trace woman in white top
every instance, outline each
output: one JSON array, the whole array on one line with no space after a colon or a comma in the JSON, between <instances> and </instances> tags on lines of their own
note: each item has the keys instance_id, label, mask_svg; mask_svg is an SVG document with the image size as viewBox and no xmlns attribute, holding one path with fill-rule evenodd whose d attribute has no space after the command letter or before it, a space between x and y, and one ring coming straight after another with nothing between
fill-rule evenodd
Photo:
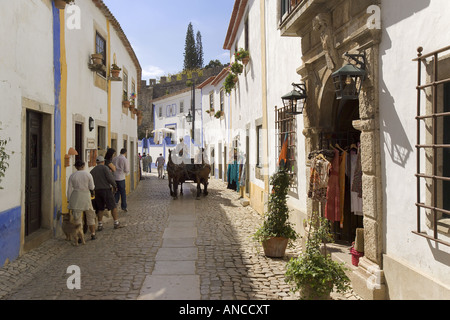
<instances>
[{"instance_id":1,"label":"woman in white top","mask_svg":"<svg viewBox=\"0 0 450 320\"><path fill-rule=\"evenodd\" d=\"M82 223L82 213L85 212L89 229L91 233L91 238L92 240L96 239L95 232L95 212L92 205L91 195L95 188L93 177L90 173L84 170L85 163L79 160L77 160L75 164L77 171L69 177L68 186L67 197L69 204L67 209L71 210L74 218L74 224L78 225Z\"/></svg>"}]
</instances>

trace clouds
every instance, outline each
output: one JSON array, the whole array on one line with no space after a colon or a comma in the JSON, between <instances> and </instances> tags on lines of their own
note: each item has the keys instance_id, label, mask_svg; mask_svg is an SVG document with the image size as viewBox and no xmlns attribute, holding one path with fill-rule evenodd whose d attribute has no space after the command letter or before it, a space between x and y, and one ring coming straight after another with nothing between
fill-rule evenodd
<instances>
[{"instance_id":1,"label":"clouds","mask_svg":"<svg viewBox=\"0 0 450 320\"><path fill-rule=\"evenodd\" d=\"M142 67L142 80L155 79L165 75L166 73L163 69L157 66L148 65L144 67Z\"/></svg>"}]
</instances>

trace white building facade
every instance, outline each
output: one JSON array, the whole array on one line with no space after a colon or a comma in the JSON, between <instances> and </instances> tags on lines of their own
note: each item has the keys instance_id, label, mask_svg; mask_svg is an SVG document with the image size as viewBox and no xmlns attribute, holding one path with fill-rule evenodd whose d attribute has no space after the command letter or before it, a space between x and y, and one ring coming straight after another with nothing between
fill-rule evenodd
<instances>
[{"instance_id":1,"label":"white building facade","mask_svg":"<svg viewBox=\"0 0 450 320\"><path fill-rule=\"evenodd\" d=\"M74 172L73 164L76 159L84 160L87 169L95 166L95 157L109 146L117 149L127 148L133 173L127 179L127 188L129 192L136 187L139 175L137 163L137 108L122 108L124 92L138 94L141 75L140 63L119 24L102 1L80 0L64 9L56 8L54 0L40 1L19 1L5 2L3 6L0 37L3 43L7 44L0 74L1 81L0 88L6 103L1 103L1 139L7 141L6 152L10 157L7 161L9 165L1 182L0 199L0 265L16 259L19 255L39 245L48 238L61 235L61 214L68 212L66 194L68 177ZM109 70L114 62L122 67L121 76L113 78ZM101 53L101 61L94 62L90 56L96 53Z\"/></svg>"},{"instance_id":2,"label":"white building facade","mask_svg":"<svg viewBox=\"0 0 450 320\"><path fill-rule=\"evenodd\" d=\"M445 1L386 1L368 0L316 1L266 1L236 0L224 46L230 50L232 63L234 52L240 48L248 49L251 58L230 96L231 147L242 151L249 165L249 182L243 195L258 212L263 213L269 190L268 177L276 170L280 146L279 117L273 110L283 108L281 97L292 89L291 83L305 83L307 98L305 111L293 120L285 119L295 131L291 140L294 164L290 167L297 183L291 186L288 203L293 212L292 219L301 235L303 220L314 212L323 212L324 204L308 197L310 178L310 156L323 149L345 148L349 152L355 145L361 158L361 193L362 213L344 206L341 220L334 222L332 230L338 240L350 246L357 239L364 254L357 267L351 264L349 253L344 254L350 270L349 274L355 291L366 299L448 299L450 294L450 259L448 186L447 151L450 143L447 125L450 83L449 43L444 35L448 27L449 4ZM341 100L337 98L332 74L350 62L346 53L365 55L366 77L357 100ZM344 185L345 195L350 194L350 183Z\"/></svg>"}]
</instances>

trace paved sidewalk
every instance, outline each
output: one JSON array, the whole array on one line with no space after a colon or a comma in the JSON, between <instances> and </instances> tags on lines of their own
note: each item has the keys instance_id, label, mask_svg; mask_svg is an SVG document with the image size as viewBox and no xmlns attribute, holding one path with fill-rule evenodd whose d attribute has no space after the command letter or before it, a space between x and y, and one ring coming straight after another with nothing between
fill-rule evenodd
<instances>
[{"instance_id":1,"label":"paved sidewalk","mask_svg":"<svg viewBox=\"0 0 450 320\"><path fill-rule=\"evenodd\" d=\"M208 197L197 200L192 196L196 186L184 184L185 195L176 200L170 198L166 180L158 179L155 174L145 175L137 190L128 196L128 213L120 212L120 220L127 226L114 231L112 221L107 222L103 231L98 233L98 239L93 241L88 236L85 246L75 247L61 238L49 240L39 248L21 257L0 270L0 299L11 300L23 299L68 300L114 299L127 300L290 300L299 298L290 292L290 287L284 281L285 266L288 260L298 254L298 246L289 249L284 259L273 259L265 257L260 246L252 241L252 236L263 219L252 208L241 206L236 192L226 189L226 184L217 180L210 180ZM81 268L81 290L71 290L67 288L68 273L67 268L73 264ZM354 300L359 298L352 293L343 296L333 294L333 299Z\"/></svg>"}]
</instances>

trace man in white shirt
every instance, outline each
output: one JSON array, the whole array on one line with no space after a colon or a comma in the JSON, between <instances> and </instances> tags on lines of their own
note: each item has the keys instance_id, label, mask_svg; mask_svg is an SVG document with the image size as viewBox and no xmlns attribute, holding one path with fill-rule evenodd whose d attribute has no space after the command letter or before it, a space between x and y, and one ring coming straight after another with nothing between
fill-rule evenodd
<instances>
[{"instance_id":1,"label":"man in white shirt","mask_svg":"<svg viewBox=\"0 0 450 320\"><path fill-rule=\"evenodd\" d=\"M128 160L126 157L128 151L124 148L120 150L120 155L116 157L112 161L116 168L116 171L114 172L114 176L117 186L117 191L115 194L115 201L117 205L121 197L121 209L127 213L126 189L126 185L125 181L126 175L128 175L130 171L130 165Z\"/></svg>"}]
</instances>

